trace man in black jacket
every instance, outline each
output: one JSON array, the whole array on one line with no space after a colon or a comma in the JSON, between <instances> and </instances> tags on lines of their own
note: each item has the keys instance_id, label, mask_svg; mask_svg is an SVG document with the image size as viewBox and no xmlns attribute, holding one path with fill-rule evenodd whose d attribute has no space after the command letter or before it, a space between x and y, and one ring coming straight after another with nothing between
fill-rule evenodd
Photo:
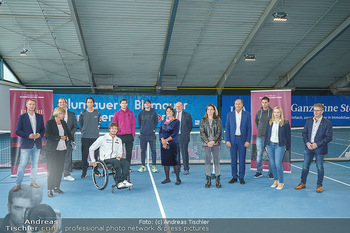
<instances>
[{"instance_id":1,"label":"man in black jacket","mask_svg":"<svg viewBox=\"0 0 350 233\"><path fill-rule=\"evenodd\" d=\"M149 143L151 152L152 154L152 172L158 172L157 168L156 167L156 144L155 127L157 126L158 122L158 116L154 109L152 108L151 107L151 101L147 98L144 103L145 109L138 113L138 123L140 127L140 136L141 158L142 165L138 170L138 172L142 172L146 171L145 162L146 152L147 148L147 144Z\"/></svg>"}]
</instances>

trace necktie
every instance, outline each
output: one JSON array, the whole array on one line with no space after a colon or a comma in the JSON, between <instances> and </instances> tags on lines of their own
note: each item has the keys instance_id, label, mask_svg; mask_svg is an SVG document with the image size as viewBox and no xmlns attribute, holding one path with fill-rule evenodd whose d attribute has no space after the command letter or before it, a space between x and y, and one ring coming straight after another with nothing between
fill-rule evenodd
<instances>
[{"instance_id":1,"label":"necktie","mask_svg":"<svg viewBox=\"0 0 350 233\"><path fill-rule=\"evenodd\" d=\"M179 119L179 112L177 112L176 120L177 119Z\"/></svg>"}]
</instances>

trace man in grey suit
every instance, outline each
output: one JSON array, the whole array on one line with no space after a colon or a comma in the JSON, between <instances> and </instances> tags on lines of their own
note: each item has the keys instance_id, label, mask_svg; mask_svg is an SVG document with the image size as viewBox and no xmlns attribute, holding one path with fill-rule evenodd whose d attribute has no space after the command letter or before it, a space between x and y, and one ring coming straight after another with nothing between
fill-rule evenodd
<instances>
[{"instance_id":1,"label":"man in grey suit","mask_svg":"<svg viewBox=\"0 0 350 233\"><path fill-rule=\"evenodd\" d=\"M184 171L184 175L188 175L189 173L189 160L188 147L190 140L190 133L192 129L193 125L192 124L192 118L190 114L184 111L183 110L183 105L181 102L177 102L175 106L177 113L176 112L176 117L180 122L180 128L178 136L179 144L179 150L181 153L183 160ZM178 162L181 167L181 164L180 153L178 153L179 157L178 158Z\"/></svg>"},{"instance_id":2,"label":"man in grey suit","mask_svg":"<svg viewBox=\"0 0 350 233\"><path fill-rule=\"evenodd\" d=\"M58 101L58 107L61 107L65 109L67 114L65 116L64 120L66 121L68 128L73 136L77 130L78 129L76 115L72 112L67 109L67 100L61 97ZM72 170L72 146L68 146L67 148L67 152L65 157L64 166L64 180L73 181L76 179L72 177L70 173ZM51 114L51 119L53 119L53 117Z\"/></svg>"}]
</instances>

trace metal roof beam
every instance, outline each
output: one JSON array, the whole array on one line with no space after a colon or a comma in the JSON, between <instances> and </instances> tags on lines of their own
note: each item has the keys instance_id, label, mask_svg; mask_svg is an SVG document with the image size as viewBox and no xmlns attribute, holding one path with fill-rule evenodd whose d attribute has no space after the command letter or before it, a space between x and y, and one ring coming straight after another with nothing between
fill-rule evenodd
<instances>
[{"instance_id":1,"label":"metal roof beam","mask_svg":"<svg viewBox=\"0 0 350 233\"><path fill-rule=\"evenodd\" d=\"M74 23L75 27L82 51L87 70L89 80L91 88L91 92L94 93L95 93L95 89L94 88L96 85L93 77L92 70L85 42L81 28L80 20L79 20L76 7L75 0L68 0L68 4L71 12L72 19Z\"/></svg>"},{"instance_id":2,"label":"metal roof beam","mask_svg":"<svg viewBox=\"0 0 350 233\"><path fill-rule=\"evenodd\" d=\"M350 83L350 73L349 73L342 78L338 80L329 86L330 89L335 96L339 91L342 91L342 89L349 90L350 90L350 88L346 88Z\"/></svg>"},{"instance_id":3,"label":"metal roof beam","mask_svg":"<svg viewBox=\"0 0 350 233\"><path fill-rule=\"evenodd\" d=\"M238 60L242 55L251 43L262 26L267 17L268 17L275 6L278 2L278 0L271 0L269 4L259 19L250 33L247 38L242 45L240 49L235 56L228 67L223 74L216 86L218 94L221 94L229 76L232 71Z\"/></svg>"},{"instance_id":4,"label":"metal roof beam","mask_svg":"<svg viewBox=\"0 0 350 233\"><path fill-rule=\"evenodd\" d=\"M174 25L175 21L175 19L178 7L179 0L173 0L172 8L170 17L168 29L166 39L165 48L164 46L163 56L161 62L161 64L159 70L159 74L157 82L158 90L157 89L157 94L159 94L161 90L163 76L164 72L165 64L169 48Z\"/></svg>"},{"instance_id":5,"label":"metal roof beam","mask_svg":"<svg viewBox=\"0 0 350 233\"><path fill-rule=\"evenodd\" d=\"M314 58L320 53L334 41L345 31L347 30L350 24L350 17L349 17L340 25L324 40L314 49L308 54L294 67L284 76L272 87L275 88L283 88L287 86L304 67Z\"/></svg>"}]
</instances>

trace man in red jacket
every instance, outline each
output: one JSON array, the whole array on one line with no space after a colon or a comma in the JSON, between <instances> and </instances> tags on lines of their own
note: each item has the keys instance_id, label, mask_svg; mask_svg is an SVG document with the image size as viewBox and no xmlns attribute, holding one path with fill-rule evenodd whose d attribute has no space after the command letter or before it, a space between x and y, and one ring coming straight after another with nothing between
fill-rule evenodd
<instances>
[{"instance_id":1,"label":"man in red jacket","mask_svg":"<svg viewBox=\"0 0 350 233\"><path fill-rule=\"evenodd\" d=\"M127 107L127 100L123 98L123 99L120 100L120 106L121 106L120 110L115 113L112 122L114 122L118 123L119 127L119 129L117 135L122 141L123 144L125 144L126 154L126 159L129 163L131 166L131 160L133 145L135 133L135 117L132 111L130 111Z\"/></svg>"}]
</instances>

